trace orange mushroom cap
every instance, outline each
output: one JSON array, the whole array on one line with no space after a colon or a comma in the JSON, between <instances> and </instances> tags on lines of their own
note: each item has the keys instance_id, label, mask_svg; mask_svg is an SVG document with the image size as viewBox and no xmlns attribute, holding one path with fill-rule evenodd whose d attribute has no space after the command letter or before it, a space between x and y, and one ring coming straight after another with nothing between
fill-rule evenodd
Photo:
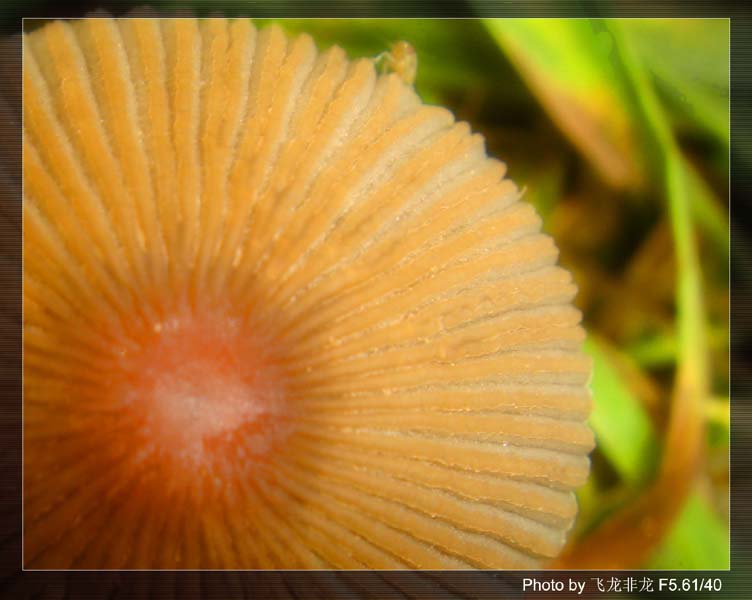
<instances>
[{"instance_id":1,"label":"orange mushroom cap","mask_svg":"<svg viewBox=\"0 0 752 600\"><path fill-rule=\"evenodd\" d=\"M576 290L533 208L521 200L502 163L487 157L482 139L443 108L425 105L397 74L378 74L371 59L350 62L338 46L319 54L310 36L288 39L276 25L257 31L247 19L99 19L49 23L24 38L24 496L25 566L35 568L532 568L559 554L577 510L573 490L587 479L593 436L588 427L590 362L581 349L580 313L571 305Z\"/></svg>"}]
</instances>

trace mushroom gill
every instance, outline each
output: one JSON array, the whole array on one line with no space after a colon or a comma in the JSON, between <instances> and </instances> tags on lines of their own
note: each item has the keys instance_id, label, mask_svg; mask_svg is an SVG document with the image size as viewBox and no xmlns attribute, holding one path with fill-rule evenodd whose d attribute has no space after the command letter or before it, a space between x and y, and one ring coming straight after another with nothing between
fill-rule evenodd
<instances>
[{"instance_id":1,"label":"mushroom gill","mask_svg":"<svg viewBox=\"0 0 752 600\"><path fill-rule=\"evenodd\" d=\"M257 31L247 19L94 19L49 23L24 37L24 500L26 568L510 568L539 566L559 553L577 510L572 489L586 481L593 438L587 426L589 361L581 350L580 313L570 304L576 291L569 274L557 266L557 249L498 161L486 157L483 139L441 107L426 106L396 74L378 74L370 58L350 62L338 46L319 53L308 35L289 40L276 25Z\"/></svg>"}]
</instances>

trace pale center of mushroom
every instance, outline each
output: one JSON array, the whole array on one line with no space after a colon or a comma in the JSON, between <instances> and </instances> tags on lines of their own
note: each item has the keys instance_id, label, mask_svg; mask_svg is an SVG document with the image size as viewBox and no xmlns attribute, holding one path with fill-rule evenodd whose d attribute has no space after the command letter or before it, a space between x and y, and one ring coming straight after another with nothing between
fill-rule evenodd
<instances>
[{"instance_id":1,"label":"pale center of mushroom","mask_svg":"<svg viewBox=\"0 0 752 600\"><path fill-rule=\"evenodd\" d=\"M247 330L239 320L223 316L186 314L154 324L149 331L129 336L131 343L120 350L112 393L137 433L144 456L170 456L191 464L231 460L238 457L260 458L277 442L285 437L287 405L283 373L269 350L270 346Z\"/></svg>"}]
</instances>

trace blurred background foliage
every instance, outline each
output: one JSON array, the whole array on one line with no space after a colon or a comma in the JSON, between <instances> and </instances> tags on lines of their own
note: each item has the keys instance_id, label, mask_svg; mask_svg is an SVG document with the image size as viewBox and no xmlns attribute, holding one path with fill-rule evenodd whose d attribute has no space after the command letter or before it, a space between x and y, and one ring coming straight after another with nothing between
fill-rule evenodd
<instances>
[{"instance_id":1,"label":"blurred background foliage","mask_svg":"<svg viewBox=\"0 0 752 600\"><path fill-rule=\"evenodd\" d=\"M414 46L419 60L415 87L425 102L446 105L485 136L489 153L507 162L510 177L525 189L525 198L535 204L561 251L561 262L572 271L580 290L577 300L589 335L587 350L594 360L592 426L599 442L592 456L593 476L579 495L581 510L570 549L560 566L575 568L594 553L609 553L614 566L672 569L726 569L729 565L729 322L729 235L728 212L729 152L729 21L724 19L636 19L322 20L286 19L277 21L287 32L310 32L322 48L339 43L353 56L377 56L401 39ZM590 538L600 527L612 537L629 537L610 547L604 536ZM638 517L625 520L623 515L639 506Z\"/></svg>"},{"instance_id":2,"label":"blurred background foliage","mask_svg":"<svg viewBox=\"0 0 752 600\"><path fill-rule=\"evenodd\" d=\"M729 567L729 21L725 19L256 19L261 27L274 20L290 33L309 32L322 49L338 43L353 57L381 55L400 39L414 46L419 61L415 86L424 101L447 106L485 136L489 153L507 163L508 171L543 217L545 230L557 240L563 265L572 271L580 291L576 300L588 331L587 350L594 360L592 424L597 437L591 480L579 493L580 513L568 551L556 567L606 566L627 568L724 569ZM201 2L190 5L197 16L271 15L277 10L244 3ZM181 4L169 0L149 3L157 9L172 10ZM482 13L482 0L465 3Z\"/></svg>"}]
</instances>

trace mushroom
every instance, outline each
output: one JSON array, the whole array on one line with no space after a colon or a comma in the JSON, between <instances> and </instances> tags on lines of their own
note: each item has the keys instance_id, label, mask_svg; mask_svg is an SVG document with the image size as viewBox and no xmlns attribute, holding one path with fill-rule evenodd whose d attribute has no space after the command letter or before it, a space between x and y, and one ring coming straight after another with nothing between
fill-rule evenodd
<instances>
[{"instance_id":1,"label":"mushroom","mask_svg":"<svg viewBox=\"0 0 752 600\"><path fill-rule=\"evenodd\" d=\"M379 74L372 59L350 61L338 46L319 53L309 35L288 39L277 25L257 31L248 19L94 19L48 23L24 37L24 496L25 566L31 568L524 568L540 566L560 552L577 511L573 490L587 479L593 436L588 427L590 362L582 351L581 314L571 305L576 290L569 274L557 265L557 249L499 161L487 157L483 139L444 108L423 105L411 86L394 73Z\"/></svg>"}]
</instances>

